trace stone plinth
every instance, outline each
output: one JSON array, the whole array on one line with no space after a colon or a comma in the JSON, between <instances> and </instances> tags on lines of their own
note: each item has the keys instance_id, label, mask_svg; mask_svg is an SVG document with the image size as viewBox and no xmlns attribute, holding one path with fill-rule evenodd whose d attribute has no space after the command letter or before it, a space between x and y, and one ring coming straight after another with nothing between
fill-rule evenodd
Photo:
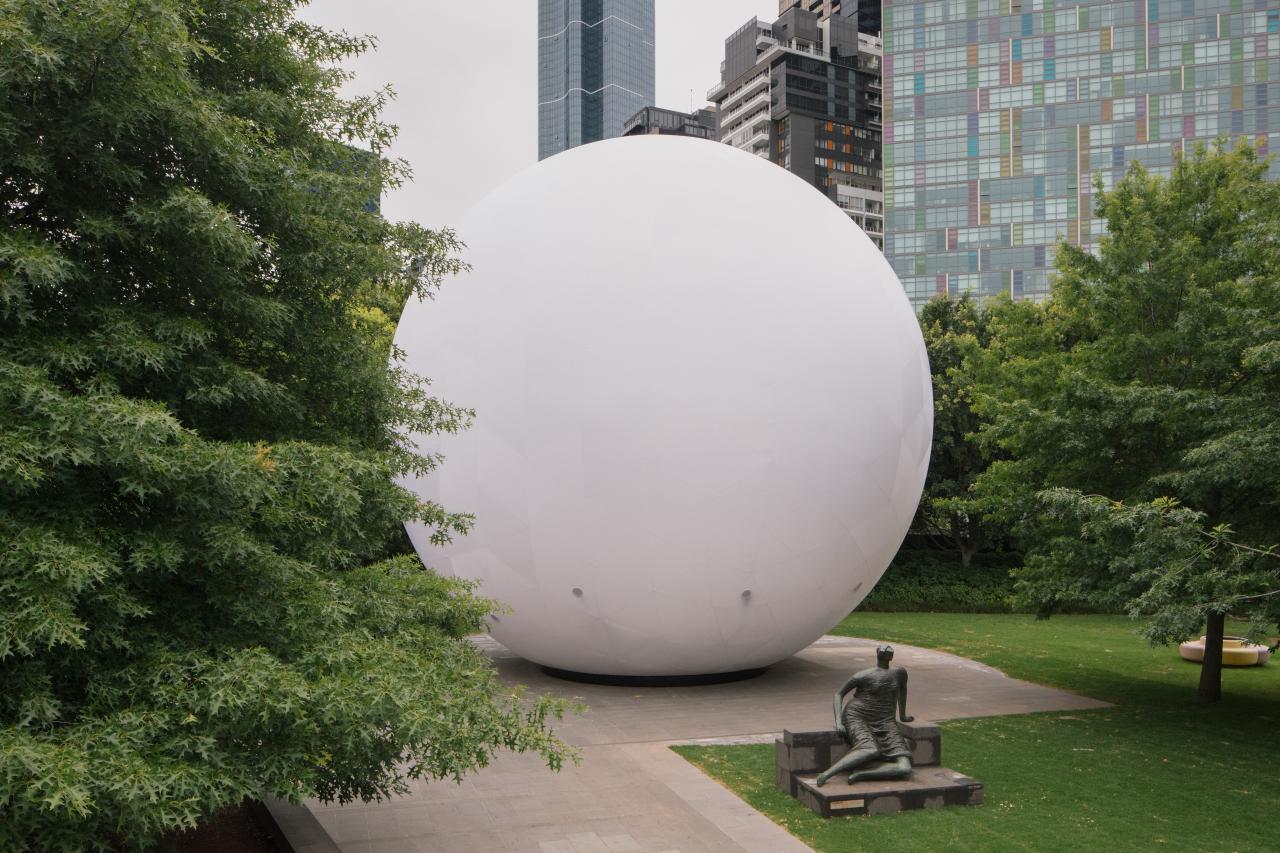
<instances>
[{"instance_id":1,"label":"stone plinth","mask_svg":"<svg viewBox=\"0 0 1280 853\"><path fill-rule=\"evenodd\" d=\"M939 766L915 768L910 779L862 781L850 786L842 777L833 778L820 788L816 784L816 774L797 776L798 799L818 815L825 818L853 815L891 814L903 810L940 807L950 805L977 805L983 801L983 785L975 779Z\"/></svg>"},{"instance_id":2,"label":"stone plinth","mask_svg":"<svg viewBox=\"0 0 1280 853\"><path fill-rule=\"evenodd\" d=\"M835 731L795 732L784 730L782 738L775 741L775 782L780 789L795 797L822 817L861 814L884 814L901 810L952 805L975 805L982 802L983 788L981 782L941 767L941 734L937 725L926 720L897 724L912 750L913 772L911 779L866 781L850 786L843 775L832 779L820 789L815 785L816 776L848 753L849 747Z\"/></svg>"},{"instance_id":3,"label":"stone plinth","mask_svg":"<svg viewBox=\"0 0 1280 853\"><path fill-rule=\"evenodd\" d=\"M802 774L816 774L828 768L849 751L849 745L834 731L792 732L784 729L782 738L775 741L776 785L793 796L799 795L794 776ZM941 735L938 725L925 721L916 721L912 723L899 722L898 727L912 749L912 762L915 767L937 766L941 761Z\"/></svg>"}]
</instances>

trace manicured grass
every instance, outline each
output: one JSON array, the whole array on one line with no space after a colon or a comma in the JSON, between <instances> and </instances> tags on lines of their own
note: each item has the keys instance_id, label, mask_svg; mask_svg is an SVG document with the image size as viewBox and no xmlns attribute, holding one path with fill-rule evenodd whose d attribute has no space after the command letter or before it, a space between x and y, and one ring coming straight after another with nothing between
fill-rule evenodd
<instances>
[{"instance_id":1,"label":"manicured grass","mask_svg":"<svg viewBox=\"0 0 1280 853\"><path fill-rule=\"evenodd\" d=\"M1013 676L1074 691L1116 703L1113 709L962 720L944 723L944 764L986 783L986 805L877 816L820 820L773 786L773 746L677 747L679 752L819 851L1050 850L1280 851L1280 665L1226 671L1223 702L1203 707L1194 700L1199 667L1179 660L1176 648L1150 648L1126 618L1106 616L1060 616L1044 622L1020 615L854 613L834 632L946 650L993 665Z\"/></svg>"}]
</instances>

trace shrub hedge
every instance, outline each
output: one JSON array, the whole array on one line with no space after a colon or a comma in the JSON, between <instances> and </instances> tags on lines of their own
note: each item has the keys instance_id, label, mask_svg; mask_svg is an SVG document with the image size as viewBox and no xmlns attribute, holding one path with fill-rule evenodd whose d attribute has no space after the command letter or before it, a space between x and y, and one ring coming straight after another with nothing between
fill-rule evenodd
<instances>
[{"instance_id":1,"label":"shrub hedge","mask_svg":"<svg viewBox=\"0 0 1280 853\"><path fill-rule=\"evenodd\" d=\"M1005 553L979 554L968 567L963 566L957 555L933 550L903 548L895 557L885 574L859 608L866 611L1007 613L1013 611L1007 599L1013 585L1010 571L1021 563L1020 555Z\"/></svg>"}]
</instances>

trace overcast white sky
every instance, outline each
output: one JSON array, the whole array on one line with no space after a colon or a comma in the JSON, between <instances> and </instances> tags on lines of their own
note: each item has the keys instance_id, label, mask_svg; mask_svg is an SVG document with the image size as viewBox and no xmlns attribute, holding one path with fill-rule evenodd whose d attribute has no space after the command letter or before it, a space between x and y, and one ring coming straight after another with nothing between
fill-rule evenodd
<instances>
[{"instance_id":1,"label":"overcast white sky","mask_svg":"<svg viewBox=\"0 0 1280 853\"><path fill-rule=\"evenodd\" d=\"M369 92L388 82L399 95L385 115L401 131L394 154L409 160L416 176L412 185L383 198L383 210L391 219L411 219L429 227L456 224L471 206L513 174L537 161L537 0L314 0L302 17L330 28L376 36L379 49L355 62L354 92ZM706 91L718 82L724 39L754 15L772 21L778 9L777 0L656 0L657 106L688 110L692 88L694 106L704 106Z\"/></svg>"}]
</instances>

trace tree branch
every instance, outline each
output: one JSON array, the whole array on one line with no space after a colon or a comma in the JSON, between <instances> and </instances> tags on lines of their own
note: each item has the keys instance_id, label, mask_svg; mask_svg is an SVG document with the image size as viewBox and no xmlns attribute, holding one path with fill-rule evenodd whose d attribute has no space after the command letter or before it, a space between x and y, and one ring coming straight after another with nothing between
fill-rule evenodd
<instances>
[{"instance_id":1,"label":"tree branch","mask_svg":"<svg viewBox=\"0 0 1280 853\"><path fill-rule=\"evenodd\" d=\"M1255 599L1265 598L1277 595L1280 595L1280 589L1252 595L1238 596L1233 597L1233 600L1238 602Z\"/></svg>"},{"instance_id":2,"label":"tree branch","mask_svg":"<svg viewBox=\"0 0 1280 853\"><path fill-rule=\"evenodd\" d=\"M126 23L106 47L95 55L91 72L87 84L88 94L92 95L95 89L96 79L101 66L104 55L115 49L126 35L135 25L142 14L140 9L135 8L134 12Z\"/></svg>"},{"instance_id":3,"label":"tree branch","mask_svg":"<svg viewBox=\"0 0 1280 853\"><path fill-rule=\"evenodd\" d=\"M1262 549L1236 542L1223 537L1216 537L1210 532L1205 532L1203 535L1210 539L1224 543L1231 547L1244 551L1253 553L1261 556L1265 556L1280 560L1280 553L1277 552L1274 547L1267 549Z\"/></svg>"}]
</instances>

